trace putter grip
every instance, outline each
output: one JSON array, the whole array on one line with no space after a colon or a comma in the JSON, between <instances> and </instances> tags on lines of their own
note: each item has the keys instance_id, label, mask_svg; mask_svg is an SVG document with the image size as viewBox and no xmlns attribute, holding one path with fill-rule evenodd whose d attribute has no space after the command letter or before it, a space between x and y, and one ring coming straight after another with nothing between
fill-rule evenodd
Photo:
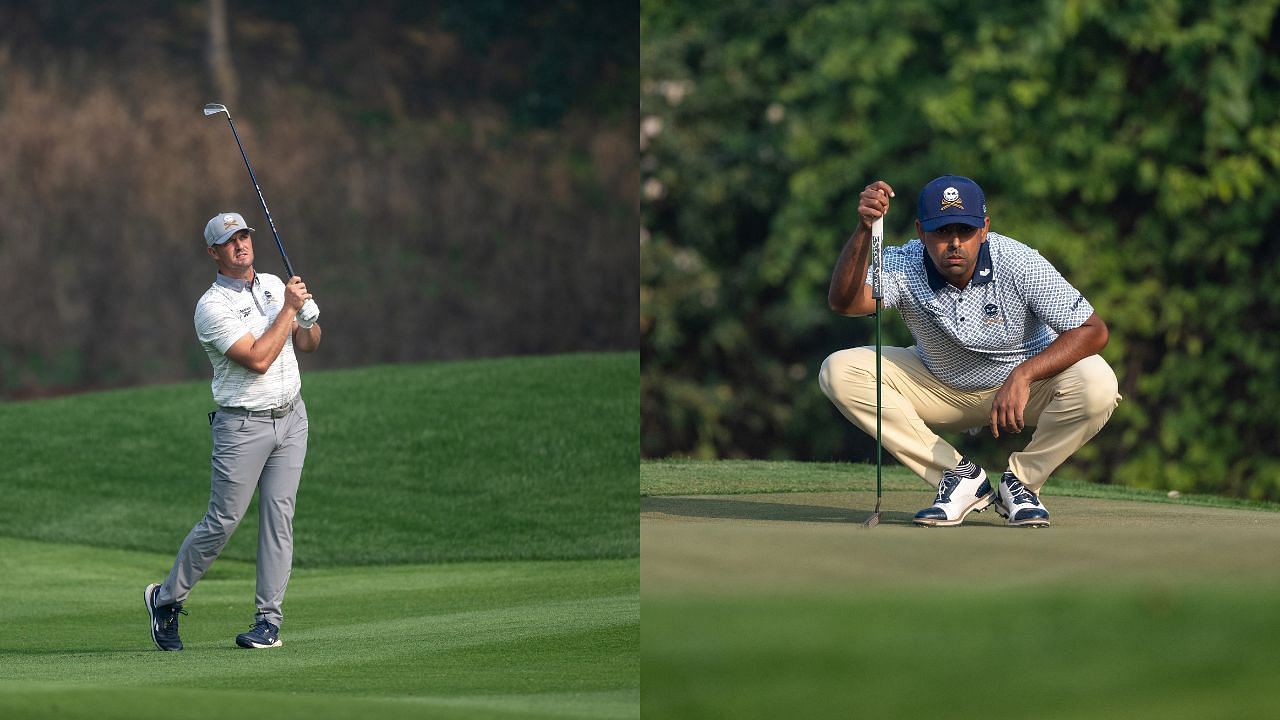
<instances>
[{"instance_id":1,"label":"putter grip","mask_svg":"<svg viewBox=\"0 0 1280 720\"><path fill-rule=\"evenodd\" d=\"M872 274L872 296L876 299L883 299L882 285L883 237L884 220L882 216L873 221L871 233L871 255L870 259Z\"/></svg>"},{"instance_id":2,"label":"putter grip","mask_svg":"<svg viewBox=\"0 0 1280 720\"><path fill-rule=\"evenodd\" d=\"M297 315L297 320L302 327L308 328L315 324L320 314L318 306L313 299L307 299Z\"/></svg>"}]
</instances>

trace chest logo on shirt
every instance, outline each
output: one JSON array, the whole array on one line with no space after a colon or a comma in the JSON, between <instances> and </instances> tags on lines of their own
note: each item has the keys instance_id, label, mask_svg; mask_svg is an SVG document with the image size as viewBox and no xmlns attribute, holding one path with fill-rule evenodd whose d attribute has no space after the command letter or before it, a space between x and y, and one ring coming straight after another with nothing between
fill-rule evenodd
<instances>
[{"instance_id":1,"label":"chest logo on shirt","mask_svg":"<svg viewBox=\"0 0 1280 720\"><path fill-rule=\"evenodd\" d=\"M941 203L940 210L944 210L948 208L964 209L961 197L957 189L953 187L948 187L943 191L942 198L943 202Z\"/></svg>"},{"instance_id":2,"label":"chest logo on shirt","mask_svg":"<svg viewBox=\"0 0 1280 720\"><path fill-rule=\"evenodd\" d=\"M247 319L252 312L252 308L244 308L239 311L242 320Z\"/></svg>"},{"instance_id":3,"label":"chest logo on shirt","mask_svg":"<svg viewBox=\"0 0 1280 720\"><path fill-rule=\"evenodd\" d=\"M989 323L994 323L1001 322L1002 318L998 306L992 303L990 304L986 304L983 308L984 318L984 322Z\"/></svg>"}]
</instances>

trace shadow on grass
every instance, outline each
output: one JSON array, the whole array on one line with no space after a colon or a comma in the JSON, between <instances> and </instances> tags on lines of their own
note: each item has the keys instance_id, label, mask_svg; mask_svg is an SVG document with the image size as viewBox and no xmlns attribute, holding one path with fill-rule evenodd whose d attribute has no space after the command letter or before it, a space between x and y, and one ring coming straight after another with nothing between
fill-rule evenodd
<instances>
[{"instance_id":1,"label":"shadow on grass","mask_svg":"<svg viewBox=\"0 0 1280 720\"><path fill-rule=\"evenodd\" d=\"M861 509L769 502L762 502L730 498L700 498L651 496L641 498L641 512L673 516L712 519L730 519L768 521L817 522L857 524L865 522L872 514L872 508ZM881 524L908 525L912 523L913 513L882 510L880 520Z\"/></svg>"}]
</instances>

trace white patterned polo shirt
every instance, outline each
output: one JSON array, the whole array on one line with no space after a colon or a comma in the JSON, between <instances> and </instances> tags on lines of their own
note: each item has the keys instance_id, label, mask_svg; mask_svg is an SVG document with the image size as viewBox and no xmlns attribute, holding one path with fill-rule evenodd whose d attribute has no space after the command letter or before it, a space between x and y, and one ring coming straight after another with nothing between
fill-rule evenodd
<instances>
[{"instance_id":1,"label":"white patterned polo shirt","mask_svg":"<svg viewBox=\"0 0 1280 720\"><path fill-rule=\"evenodd\" d=\"M209 359L213 369L212 392L214 401L222 407L238 407L250 410L265 410L286 405L299 394L301 386L300 375L290 333L280 354L264 374L258 374L229 359L224 353L248 332L256 339L261 337L274 321L284 304L284 284L277 276L256 272L253 280L247 283L218 273L214 284L205 292L196 305L194 320L196 334Z\"/></svg>"},{"instance_id":2,"label":"white patterned polo shirt","mask_svg":"<svg viewBox=\"0 0 1280 720\"><path fill-rule=\"evenodd\" d=\"M885 247L883 255L883 290L885 307L895 307L915 338L917 355L927 369L945 385L961 391L983 390L1001 386L1015 367L1044 350L1059 334L1081 326L1095 311L1089 302L1037 251L1009 237L990 232L981 246L973 278L963 290L953 287L938 273L919 238L899 247Z\"/></svg>"}]
</instances>

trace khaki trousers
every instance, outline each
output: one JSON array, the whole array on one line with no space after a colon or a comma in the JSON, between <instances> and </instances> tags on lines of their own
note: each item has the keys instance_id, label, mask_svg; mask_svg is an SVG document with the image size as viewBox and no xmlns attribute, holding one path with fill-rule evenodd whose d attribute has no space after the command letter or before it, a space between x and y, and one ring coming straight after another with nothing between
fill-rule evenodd
<instances>
[{"instance_id":1,"label":"khaki trousers","mask_svg":"<svg viewBox=\"0 0 1280 720\"><path fill-rule=\"evenodd\" d=\"M922 365L913 348L884 347L882 361L882 435L884 448L911 470L936 488L944 470L953 469L962 460L962 454L936 434L989 426L992 403L999 388L976 391L958 391L943 384ZM1119 402L1116 375L1107 363L1095 354L1080 361L1055 376L1033 383L1024 416L1025 424L1036 428L1025 450L1011 454L1007 465L1029 489L1038 493L1050 474L1103 427ZM845 417L874 438L876 430L875 348L859 347L835 352L824 361L818 379L823 391Z\"/></svg>"}]
</instances>

